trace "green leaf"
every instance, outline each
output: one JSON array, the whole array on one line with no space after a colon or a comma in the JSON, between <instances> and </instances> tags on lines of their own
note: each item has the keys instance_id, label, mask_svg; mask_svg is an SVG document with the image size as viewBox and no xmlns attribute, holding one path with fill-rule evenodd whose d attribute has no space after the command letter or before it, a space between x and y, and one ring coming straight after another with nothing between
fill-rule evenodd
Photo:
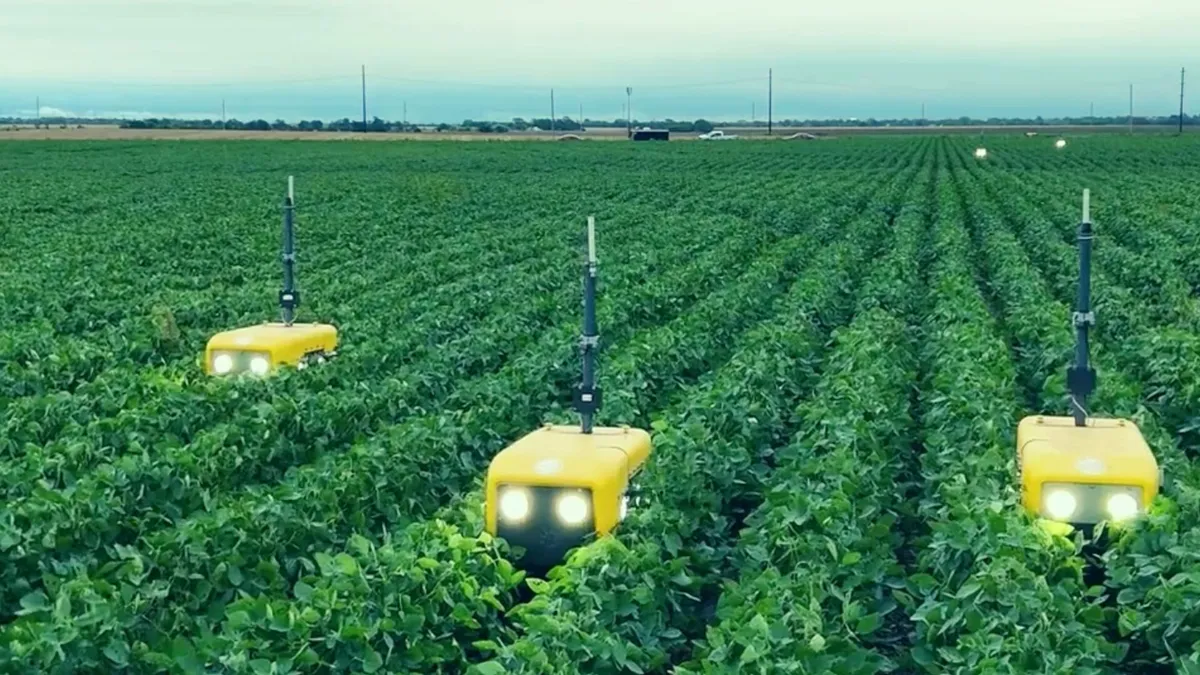
<instances>
[{"instance_id":1,"label":"green leaf","mask_svg":"<svg viewBox=\"0 0 1200 675\"><path fill-rule=\"evenodd\" d=\"M49 601L46 595L41 591L34 591L21 597L20 602L22 609L17 615L24 615L39 611L47 610L49 607Z\"/></svg>"},{"instance_id":2,"label":"green leaf","mask_svg":"<svg viewBox=\"0 0 1200 675\"><path fill-rule=\"evenodd\" d=\"M739 663L743 665L757 660L760 656L754 645L747 645L742 654Z\"/></svg>"},{"instance_id":3,"label":"green leaf","mask_svg":"<svg viewBox=\"0 0 1200 675\"><path fill-rule=\"evenodd\" d=\"M365 648L365 654L363 658L363 668L366 673L373 673L379 670L383 663L382 657L374 650L369 646Z\"/></svg>"},{"instance_id":4,"label":"green leaf","mask_svg":"<svg viewBox=\"0 0 1200 675\"><path fill-rule=\"evenodd\" d=\"M256 675L270 675L272 672L272 663L265 659L254 659L249 662L249 665Z\"/></svg>"},{"instance_id":5,"label":"green leaf","mask_svg":"<svg viewBox=\"0 0 1200 675\"><path fill-rule=\"evenodd\" d=\"M820 652L824 651L826 644L826 639L820 634L814 634L809 641L809 647L815 652Z\"/></svg>"},{"instance_id":6,"label":"green leaf","mask_svg":"<svg viewBox=\"0 0 1200 675\"><path fill-rule=\"evenodd\" d=\"M881 616L877 613L873 613L862 617L858 621L856 625L855 631L859 636L869 635L879 628L882 622Z\"/></svg>"},{"instance_id":7,"label":"green leaf","mask_svg":"<svg viewBox=\"0 0 1200 675\"><path fill-rule=\"evenodd\" d=\"M106 657L115 664L119 666L124 666L128 665L128 659L130 652L129 646L125 641L118 639L114 639L104 648L103 652Z\"/></svg>"},{"instance_id":8,"label":"green leaf","mask_svg":"<svg viewBox=\"0 0 1200 675\"><path fill-rule=\"evenodd\" d=\"M352 557L345 553L338 553L334 559L338 570L341 574L349 576L357 574L359 567L357 561Z\"/></svg>"},{"instance_id":9,"label":"green leaf","mask_svg":"<svg viewBox=\"0 0 1200 675\"><path fill-rule=\"evenodd\" d=\"M919 645L912 650L911 653L914 661L918 664L924 666L929 666L933 664L935 657L932 651L927 647L923 645Z\"/></svg>"},{"instance_id":10,"label":"green leaf","mask_svg":"<svg viewBox=\"0 0 1200 675\"><path fill-rule=\"evenodd\" d=\"M760 633L765 633L769 632L769 624L765 618L760 614L756 614L749 622L749 627Z\"/></svg>"},{"instance_id":11,"label":"green leaf","mask_svg":"<svg viewBox=\"0 0 1200 675\"><path fill-rule=\"evenodd\" d=\"M312 586L301 580L302 581L297 581L293 588L293 595L299 600L303 602L310 602L315 589Z\"/></svg>"},{"instance_id":12,"label":"green leaf","mask_svg":"<svg viewBox=\"0 0 1200 675\"><path fill-rule=\"evenodd\" d=\"M471 667L470 672L479 675L503 675L508 672L505 667L496 661L488 661Z\"/></svg>"},{"instance_id":13,"label":"green leaf","mask_svg":"<svg viewBox=\"0 0 1200 675\"><path fill-rule=\"evenodd\" d=\"M932 575L924 573L920 573L910 577L910 581L915 585L918 592L922 595L927 595L936 587L938 582Z\"/></svg>"},{"instance_id":14,"label":"green leaf","mask_svg":"<svg viewBox=\"0 0 1200 675\"><path fill-rule=\"evenodd\" d=\"M365 557L369 555L371 548L371 544L369 540L357 533L350 536L347 545L348 548L360 556Z\"/></svg>"},{"instance_id":15,"label":"green leaf","mask_svg":"<svg viewBox=\"0 0 1200 675\"><path fill-rule=\"evenodd\" d=\"M841 563L848 566L858 563L862 558L861 553L854 551L848 551L843 557Z\"/></svg>"}]
</instances>

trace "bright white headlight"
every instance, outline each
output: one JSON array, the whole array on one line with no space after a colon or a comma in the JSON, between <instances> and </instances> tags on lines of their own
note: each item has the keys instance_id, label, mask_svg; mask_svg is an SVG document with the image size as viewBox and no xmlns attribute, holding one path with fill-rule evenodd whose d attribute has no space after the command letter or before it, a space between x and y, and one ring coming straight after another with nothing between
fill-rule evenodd
<instances>
[{"instance_id":1,"label":"bright white headlight","mask_svg":"<svg viewBox=\"0 0 1200 675\"><path fill-rule=\"evenodd\" d=\"M1049 493L1046 498L1045 503L1046 509L1050 517L1059 521L1068 521L1077 509L1077 502L1076 498L1070 491L1063 489L1056 489Z\"/></svg>"},{"instance_id":2,"label":"bright white headlight","mask_svg":"<svg viewBox=\"0 0 1200 675\"><path fill-rule=\"evenodd\" d=\"M499 501L499 514L502 519L508 522L515 523L521 522L528 516L530 509L530 501L527 491L519 488L511 488L504 490Z\"/></svg>"},{"instance_id":3,"label":"bright white headlight","mask_svg":"<svg viewBox=\"0 0 1200 675\"><path fill-rule=\"evenodd\" d=\"M1138 507L1137 500L1131 495L1124 493L1118 493L1110 497L1107 502L1107 508L1110 518L1114 521L1125 521L1137 515L1138 511Z\"/></svg>"},{"instance_id":4,"label":"bright white headlight","mask_svg":"<svg viewBox=\"0 0 1200 675\"><path fill-rule=\"evenodd\" d=\"M584 522L587 517L589 509L587 500L582 495L575 493L569 493L562 496L557 500L556 511L559 518L565 525L578 525Z\"/></svg>"},{"instance_id":5,"label":"bright white headlight","mask_svg":"<svg viewBox=\"0 0 1200 675\"><path fill-rule=\"evenodd\" d=\"M975 156L981 159L987 157L987 148L975 148Z\"/></svg>"},{"instance_id":6,"label":"bright white headlight","mask_svg":"<svg viewBox=\"0 0 1200 675\"><path fill-rule=\"evenodd\" d=\"M1067 142L1062 139L1058 139L1055 144L1056 148L1062 149L1066 146Z\"/></svg>"},{"instance_id":7,"label":"bright white headlight","mask_svg":"<svg viewBox=\"0 0 1200 675\"><path fill-rule=\"evenodd\" d=\"M270 363L266 357L256 356L250 360L250 370L257 375L264 375L269 371Z\"/></svg>"},{"instance_id":8,"label":"bright white headlight","mask_svg":"<svg viewBox=\"0 0 1200 675\"><path fill-rule=\"evenodd\" d=\"M227 354L217 354L213 360L213 369L216 374L225 374L231 371L233 367L233 357Z\"/></svg>"}]
</instances>

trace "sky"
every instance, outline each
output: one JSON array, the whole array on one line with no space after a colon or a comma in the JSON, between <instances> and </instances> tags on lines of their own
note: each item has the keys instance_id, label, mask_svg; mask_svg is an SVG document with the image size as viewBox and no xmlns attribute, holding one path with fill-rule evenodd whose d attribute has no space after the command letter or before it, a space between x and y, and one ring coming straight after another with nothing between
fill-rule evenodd
<instances>
[{"instance_id":1,"label":"sky","mask_svg":"<svg viewBox=\"0 0 1200 675\"><path fill-rule=\"evenodd\" d=\"M547 117L553 87L557 115L621 118L629 85L634 118L766 119L769 67L774 73L774 117L783 118L918 117L924 103L928 117L1074 115L1125 115L1133 82L1136 114L1168 115L1178 110L1179 68L1187 66L1196 74L1194 115L1200 104L1200 2L1185 0L1122 1L1100 0L924 0L918 3L889 0L608 0L592 3L564 0L466 0L414 3L401 0L0 0L0 116L33 116L40 100L42 115L220 118L223 99L229 119L361 118L361 66L366 66L368 116L423 122Z\"/></svg>"}]
</instances>

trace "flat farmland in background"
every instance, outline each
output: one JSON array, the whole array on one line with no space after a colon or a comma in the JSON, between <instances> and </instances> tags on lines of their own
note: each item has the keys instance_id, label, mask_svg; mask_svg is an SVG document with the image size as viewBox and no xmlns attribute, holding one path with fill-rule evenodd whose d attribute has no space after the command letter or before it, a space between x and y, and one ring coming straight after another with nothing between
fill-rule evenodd
<instances>
[{"instance_id":1,"label":"flat farmland in background","mask_svg":"<svg viewBox=\"0 0 1200 675\"><path fill-rule=\"evenodd\" d=\"M1200 536L1200 302L1200 136L1082 134L1057 151L1053 135L987 134L988 159L975 160L975 135L852 135L817 143L147 143L108 128L80 131L114 141L0 143L0 672L870 673L875 672L1165 673L1200 668L1200 578L1195 573ZM508 564L506 545L483 534L481 480L495 452L543 422L571 422L570 393L578 378L579 289L586 216L598 219L601 422L651 428L656 449L639 479L642 499L612 537L583 546L547 580L526 580ZM1093 354L1100 378L1093 413L1136 418L1167 477L1151 514L1098 544L1047 532L1020 509L1014 446L1017 421L1034 412L1065 414L1080 194L1089 187L1096 229ZM206 378L198 358L212 333L277 317L281 205L287 175L296 179L300 320L331 322L341 331L340 356L325 366L268 378ZM215 137L207 132L164 132L160 138Z\"/></svg>"},{"instance_id":2,"label":"flat farmland in background","mask_svg":"<svg viewBox=\"0 0 1200 675\"><path fill-rule=\"evenodd\" d=\"M448 140L461 141L554 141L564 132L523 132L489 133L467 132L375 133L293 131L268 131L193 129L125 129L112 125L88 125L64 128L35 129L28 125L16 127L0 126L0 140L273 140L352 141ZM755 140L781 139L799 131L825 137L872 135L957 135L985 133L1005 136L1033 131L1045 136L1111 134L1128 133L1124 125L1105 126L1027 126L981 127L976 126L924 127L775 127L769 137L766 127L721 127L724 132ZM565 132L578 135L585 140L625 141L627 136L625 128L593 128L582 132ZM1171 126L1138 126L1137 134L1154 134L1173 133L1177 130ZM698 133L671 133L672 140L696 140ZM1199 131L1200 127L1189 127L1184 130L1190 134Z\"/></svg>"}]
</instances>

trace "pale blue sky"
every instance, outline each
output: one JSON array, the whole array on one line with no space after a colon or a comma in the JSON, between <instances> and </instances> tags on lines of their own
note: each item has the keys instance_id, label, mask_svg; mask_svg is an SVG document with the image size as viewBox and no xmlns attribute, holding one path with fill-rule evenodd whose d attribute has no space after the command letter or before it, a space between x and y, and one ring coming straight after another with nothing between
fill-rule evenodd
<instances>
[{"instance_id":1,"label":"pale blue sky","mask_svg":"<svg viewBox=\"0 0 1200 675\"><path fill-rule=\"evenodd\" d=\"M924 100L930 116L1083 115L1093 101L1099 116L1127 111L1127 85L1133 81L1139 114L1171 114L1178 106L1178 67L1192 65L1200 88L1200 1L1156 0L1141 3L1067 0L881 2L877 0L821 3L777 0L607 0L595 3L525 0L412 3L389 0L0 0L0 115L31 114L40 94L44 114L219 116L222 97L232 118L329 118L360 115L358 68L367 64L369 113L396 120L407 100L410 121L547 116L550 87L555 87L559 113L609 118L620 117L626 83L634 86L634 116L730 119L766 116L766 68L775 67L775 117L916 117Z\"/></svg>"}]
</instances>

